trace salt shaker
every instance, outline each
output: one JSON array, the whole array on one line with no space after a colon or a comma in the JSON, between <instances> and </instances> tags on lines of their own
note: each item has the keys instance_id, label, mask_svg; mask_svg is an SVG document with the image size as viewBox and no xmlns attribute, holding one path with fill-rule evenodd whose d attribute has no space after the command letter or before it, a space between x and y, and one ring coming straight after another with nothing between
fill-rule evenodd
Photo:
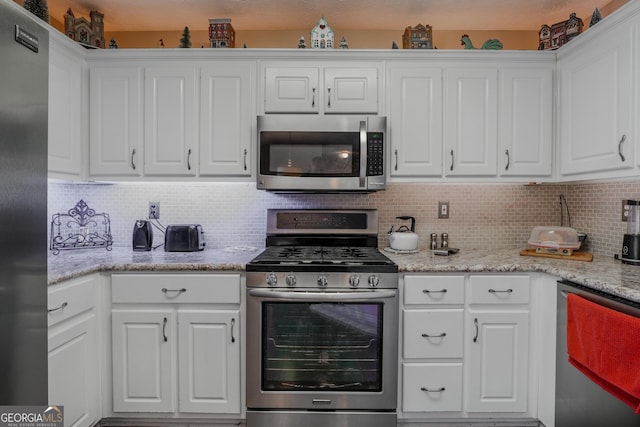
<instances>
[{"instance_id":1,"label":"salt shaker","mask_svg":"<svg viewBox=\"0 0 640 427\"><path fill-rule=\"evenodd\" d=\"M448 248L448 234L446 233L442 233L441 236L441 248Z\"/></svg>"},{"instance_id":2,"label":"salt shaker","mask_svg":"<svg viewBox=\"0 0 640 427\"><path fill-rule=\"evenodd\" d=\"M431 233L430 238L430 249L433 250L437 248L437 234L435 233Z\"/></svg>"}]
</instances>

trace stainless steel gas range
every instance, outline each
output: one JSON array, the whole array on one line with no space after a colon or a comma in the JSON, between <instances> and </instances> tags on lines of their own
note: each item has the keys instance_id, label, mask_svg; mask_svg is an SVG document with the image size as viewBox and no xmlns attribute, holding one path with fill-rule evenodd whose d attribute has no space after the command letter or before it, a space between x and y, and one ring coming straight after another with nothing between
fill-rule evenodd
<instances>
[{"instance_id":1,"label":"stainless steel gas range","mask_svg":"<svg viewBox=\"0 0 640 427\"><path fill-rule=\"evenodd\" d=\"M352 426L395 427L397 398L398 266L377 250L377 210L268 210L267 249L247 265L247 427L299 427Z\"/></svg>"}]
</instances>

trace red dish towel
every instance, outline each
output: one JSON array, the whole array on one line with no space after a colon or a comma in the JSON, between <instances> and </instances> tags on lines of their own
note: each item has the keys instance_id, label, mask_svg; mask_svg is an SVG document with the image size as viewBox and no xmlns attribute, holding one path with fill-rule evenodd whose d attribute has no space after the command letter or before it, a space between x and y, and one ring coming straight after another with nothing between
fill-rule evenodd
<instances>
[{"instance_id":1,"label":"red dish towel","mask_svg":"<svg viewBox=\"0 0 640 427\"><path fill-rule=\"evenodd\" d=\"M640 319L599 305L574 294L569 294L567 301L567 344L570 363L605 390L632 407L635 413L640 413Z\"/></svg>"}]
</instances>

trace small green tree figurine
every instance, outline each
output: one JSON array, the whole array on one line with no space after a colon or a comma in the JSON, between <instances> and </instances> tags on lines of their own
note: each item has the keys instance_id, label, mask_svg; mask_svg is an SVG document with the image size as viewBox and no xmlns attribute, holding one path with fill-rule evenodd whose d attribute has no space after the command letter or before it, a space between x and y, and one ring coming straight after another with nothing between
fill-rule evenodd
<instances>
[{"instance_id":1,"label":"small green tree figurine","mask_svg":"<svg viewBox=\"0 0 640 427\"><path fill-rule=\"evenodd\" d=\"M42 20L48 23L50 22L48 7L46 0L24 0L23 7L30 12Z\"/></svg>"},{"instance_id":2,"label":"small green tree figurine","mask_svg":"<svg viewBox=\"0 0 640 427\"><path fill-rule=\"evenodd\" d=\"M190 32L188 26L185 26L182 36L180 40L180 48L190 48L192 44L190 40Z\"/></svg>"}]
</instances>

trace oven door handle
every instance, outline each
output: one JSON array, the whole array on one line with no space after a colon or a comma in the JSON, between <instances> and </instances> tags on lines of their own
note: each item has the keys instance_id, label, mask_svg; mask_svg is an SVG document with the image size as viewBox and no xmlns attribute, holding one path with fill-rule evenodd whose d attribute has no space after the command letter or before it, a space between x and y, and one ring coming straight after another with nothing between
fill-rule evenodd
<instances>
[{"instance_id":1,"label":"oven door handle","mask_svg":"<svg viewBox=\"0 0 640 427\"><path fill-rule=\"evenodd\" d=\"M381 290L361 292L307 292L303 291L295 292L277 291L266 289L251 289L248 296L279 299L294 299L298 300L302 299L309 300L309 299L325 301L333 301L337 300L341 301L356 300L374 300L388 298L394 298L398 295L396 290Z\"/></svg>"}]
</instances>

